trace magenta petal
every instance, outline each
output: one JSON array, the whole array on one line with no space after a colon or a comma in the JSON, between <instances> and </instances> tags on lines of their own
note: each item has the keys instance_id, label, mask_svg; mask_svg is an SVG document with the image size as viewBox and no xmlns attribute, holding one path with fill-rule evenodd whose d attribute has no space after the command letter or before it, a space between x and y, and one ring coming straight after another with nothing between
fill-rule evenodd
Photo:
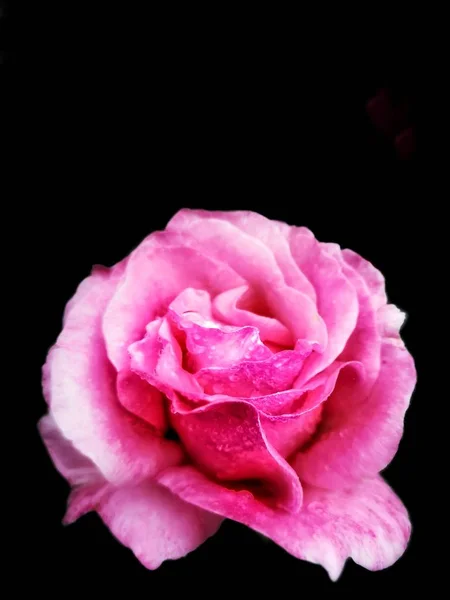
<instances>
[{"instance_id":1,"label":"magenta petal","mask_svg":"<svg viewBox=\"0 0 450 600\"><path fill-rule=\"evenodd\" d=\"M321 434L312 446L305 451L298 454L293 465L302 480L312 485L333 489L350 485L363 477L372 477L386 467L396 453L403 431L403 421L416 380L416 376L413 359L400 341L386 339L382 346L380 374L368 397L364 394L365 388L364 379L356 377L351 371L347 370L341 373L333 393L328 400L321 425Z\"/></svg>"},{"instance_id":2,"label":"magenta petal","mask_svg":"<svg viewBox=\"0 0 450 600\"><path fill-rule=\"evenodd\" d=\"M116 374L106 355L101 328L101 319L104 309L115 289L121 273L106 269L96 269L93 274L81 283L66 313L64 327L55 345L49 352L45 369L45 386L51 412L64 437L71 441L76 449L91 460L109 481L120 483L131 480L135 481L155 474L160 469L178 463L182 457L181 449L172 442L151 435L148 428L124 409L118 401L115 386Z\"/></svg>"},{"instance_id":3,"label":"magenta petal","mask_svg":"<svg viewBox=\"0 0 450 600\"><path fill-rule=\"evenodd\" d=\"M237 305L239 301L245 293L249 290L248 286L243 286L228 290L216 296L213 302L213 311L215 316L221 319L225 322L237 326L244 326L249 325L257 328L261 338L264 342L271 342L280 346L284 346L288 347L293 345L294 341L292 334L287 327L274 318L258 314L242 308Z\"/></svg>"},{"instance_id":4,"label":"magenta petal","mask_svg":"<svg viewBox=\"0 0 450 600\"><path fill-rule=\"evenodd\" d=\"M151 385L129 369L118 372L117 379L117 390L118 398L123 407L135 415L146 422L154 428L155 432L164 433L168 425L165 411L163 395L158 389Z\"/></svg>"},{"instance_id":5,"label":"magenta petal","mask_svg":"<svg viewBox=\"0 0 450 600\"><path fill-rule=\"evenodd\" d=\"M290 410L269 413L265 409L261 417L261 422L265 433L269 442L283 457L287 457L300 448L311 438L320 422L323 409L323 403L328 399L334 388L338 377L341 370L350 365L359 370L363 368L361 363L342 363L336 362L326 370L311 379L305 387L299 401L292 403ZM295 406L299 402L300 406Z\"/></svg>"},{"instance_id":6,"label":"magenta petal","mask_svg":"<svg viewBox=\"0 0 450 600\"><path fill-rule=\"evenodd\" d=\"M199 251L184 246L182 237L164 233L152 234L130 255L124 278L108 305L103 318L103 328L108 356L118 371L126 367L128 362L127 350L129 345L143 337L146 325L157 317L164 315L170 303L186 288L193 288L205 290L215 294L242 284L242 280L225 264L219 264Z\"/></svg>"},{"instance_id":7,"label":"magenta petal","mask_svg":"<svg viewBox=\"0 0 450 600\"><path fill-rule=\"evenodd\" d=\"M175 324L178 329L186 334L185 344L189 354L189 366L194 370L211 367L219 367L229 365L245 359L250 360L262 360L272 355L271 351L264 345L260 339L258 330L253 327L237 327L222 325L211 320L205 319L196 313L189 313L180 316L170 309L167 315L168 319Z\"/></svg>"},{"instance_id":8,"label":"magenta petal","mask_svg":"<svg viewBox=\"0 0 450 600\"><path fill-rule=\"evenodd\" d=\"M198 396L203 394L203 390L192 374L184 369L182 365L182 353L179 345L172 332L166 319L158 320L148 324L145 337L129 347L130 367L139 376L166 395L170 396L173 390L179 391L184 394Z\"/></svg>"},{"instance_id":9,"label":"magenta petal","mask_svg":"<svg viewBox=\"0 0 450 600\"><path fill-rule=\"evenodd\" d=\"M131 549L143 565L149 569L157 569L166 559L176 559L184 556L196 548L217 531L223 519L216 515L185 502L157 483L148 481L132 487L122 487L112 491L100 504L98 511L103 520L120 542Z\"/></svg>"},{"instance_id":10,"label":"magenta petal","mask_svg":"<svg viewBox=\"0 0 450 600\"><path fill-rule=\"evenodd\" d=\"M356 563L370 570L378 570L391 566L405 551L410 535L411 527L406 509L390 487L379 477L363 481L349 490L331 491L309 487L305 488L303 508L297 515L268 507L245 491L233 491L211 481L191 467L175 467L167 470L158 477L159 482L185 501L207 510L242 523L267 536L297 558L322 565L333 581L338 579L348 558L352 558Z\"/></svg>"},{"instance_id":11,"label":"magenta petal","mask_svg":"<svg viewBox=\"0 0 450 600\"><path fill-rule=\"evenodd\" d=\"M224 401L209 404L185 414L173 412L172 418L175 427L190 456L198 464L214 477L225 481L260 480L269 484L270 491L275 494L275 502L287 510L295 512L300 509L302 498L301 485L294 471L268 443L262 430L258 411L248 403L242 402Z\"/></svg>"},{"instance_id":12,"label":"magenta petal","mask_svg":"<svg viewBox=\"0 0 450 600\"><path fill-rule=\"evenodd\" d=\"M294 350L287 350L272 354L267 349L268 357L262 360L244 360L226 367L215 366L200 369L195 376L205 391L210 394L227 394L231 396L250 397L270 394L291 388L299 373L305 359L311 352L311 347L299 346Z\"/></svg>"}]
</instances>

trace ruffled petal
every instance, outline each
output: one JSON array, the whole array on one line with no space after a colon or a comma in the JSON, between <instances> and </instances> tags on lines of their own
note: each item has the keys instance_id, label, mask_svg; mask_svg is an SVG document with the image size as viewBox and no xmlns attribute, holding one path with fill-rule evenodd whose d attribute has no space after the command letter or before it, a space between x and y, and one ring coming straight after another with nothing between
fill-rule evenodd
<instances>
[{"instance_id":1,"label":"ruffled petal","mask_svg":"<svg viewBox=\"0 0 450 600\"><path fill-rule=\"evenodd\" d=\"M364 378L349 370L344 370L340 375L334 391L327 402L319 432L315 442L305 451L299 452L293 464L302 481L318 486L332 489L351 485L363 477L372 477L386 467L396 453L403 431L404 417L417 379L413 359L401 342L393 339L385 339L382 345L380 374L369 395L364 395L365 385Z\"/></svg>"},{"instance_id":2,"label":"ruffled petal","mask_svg":"<svg viewBox=\"0 0 450 600\"><path fill-rule=\"evenodd\" d=\"M240 397L250 397L271 394L291 388L301 369L305 359L310 355L312 350L311 346L300 342L294 350L287 350L272 354L266 347L268 357L261 360L243 360L224 367L214 365L200 369L194 376L208 394L225 394Z\"/></svg>"},{"instance_id":3,"label":"ruffled petal","mask_svg":"<svg viewBox=\"0 0 450 600\"><path fill-rule=\"evenodd\" d=\"M96 269L79 287L66 312L64 327L55 345L48 354L45 370L45 388L52 415L63 436L72 442L75 448L94 463L107 480L117 483L139 480L155 474L159 469L179 463L183 455L181 449L175 443L152 435L148 426L125 410L118 401L116 393L116 374L106 355L101 328L101 318L122 274L120 270Z\"/></svg>"},{"instance_id":4,"label":"ruffled petal","mask_svg":"<svg viewBox=\"0 0 450 600\"><path fill-rule=\"evenodd\" d=\"M302 497L301 485L294 471L268 443L262 430L258 411L247 402L217 401L187 413L178 411L176 402L172 402L172 422L191 458L214 478L225 481L259 480L266 484L263 491L269 491L273 501L287 510L295 512L300 509Z\"/></svg>"},{"instance_id":5,"label":"ruffled petal","mask_svg":"<svg viewBox=\"0 0 450 600\"><path fill-rule=\"evenodd\" d=\"M312 355L307 361L302 373L301 380L303 382L331 364L343 350L356 325L358 314L358 302L356 290L343 272L338 260L327 252L326 245L322 246L306 228L293 228L289 232L289 240L292 254L300 268L314 286L317 296L317 306L319 314L325 323L328 336L328 341L325 351L321 354Z\"/></svg>"},{"instance_id":6,"label":"ruffled petal","mask_svg":"<svg viewBox=\"0 0 450 600\"><path fill-rule=\"evenodd\" d=\"M168 232L153 234L139 245L129 258L124 278L108 305L103 318L103 329L108 356L118 371L126 367L128 362L127 350L130 344L142 338L148 323L165 314L170 303L186 288L193 288L205 290L215 294L242 284L242 279L226 264L219 264L203 253L188 247L183 242L183 236L173 236Z\"/></svg>"},{"instance_id":7,"label":"ruffled petal","mask_svg":"<svg viewBox=\"0 0 450 600\"><path fill-rule=\"evenodd\" d=\"M233 491L211 481L191 467L176 467L169 469L158 477L159 482L185 501L244 524L265 535L296 557L323 566L333 581L338 579L348 558L352 558L358 564L370 570L378 570L391 566L405 551L410 535L411 527L406 509L388 485L379 477L363 481L349 490L332 491L309 487L305 488L303 508L298 514L291 514L279 509L272 508L259 501L249 491Z\"/></svg>"},{"instance_id":8,"label":"ruffled petal","mask_svg":"<svg viewBox=\"0 0 450 600\"><path fill-rule=\"evenodd\" d=\"M141 563L149 569L157 569L164 560L181 558L195 549L217 531L223 519L217 515L203 510L185 502L157 483L148 481L136 486L119 488L111 492L100 504L98 512L105 523L120 542L132 550Z\"/></svg>"},{"instance_id":9,"label":"ruffled petal","mask_svg":"<svg viewBox=\"0 0 450 600\"><path fill-rule=\"evenodd\" d=\"M358 273L364 280L369 290L373 300L375 308L379 308L387 303L387 298L385 288L385 279L381 272L368 261L350 249L343 249L342 255L346 263Z\"/></svg>"},{"instance_id":10,"label":"ruffled petal","mask_svg":"<svg viewBox=\"0 0 450 600\"><path fill-rule=\"evenodd\" d=\"M291 347L294 343L294 338L288 328L275 318L258 314L249 310L244 309L239 306L239 301L249 291L249 286L241 286L226 291L216 296L213 302L213 313L216 317L227 323L237 326L252 326L258 329L261 339L265 342L271 342L280 346Z\"/></svg>"},{"instance_id":11,"label":"ruffled petal","mask_svg":"<svg viewBox=\"0 0 450 600\"><path fill-rule=\"evenodd\" d=\"M317 343L323 349L327 343L327 328L316 308L313 300L305 293L286 285L283 275L270 249L259 240L245 233L227 221L214 218L207 218L202 211L182 210L174 216L167 226L168 230L184 236L188 245L204 252L218 261L226 263L258 292L263 295L274 317L290 329L296 339L302 339Z\"/></svg>"}]
</instances>

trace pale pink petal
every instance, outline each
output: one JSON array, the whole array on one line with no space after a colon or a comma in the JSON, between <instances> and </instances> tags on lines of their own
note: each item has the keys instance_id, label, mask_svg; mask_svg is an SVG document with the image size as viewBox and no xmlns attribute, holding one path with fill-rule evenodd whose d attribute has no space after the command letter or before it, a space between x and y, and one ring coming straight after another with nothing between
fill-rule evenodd
<instances>
[{"instance_id":1,"label":"pale pink petal","mask_svg":"<svg viewBox=\"0 0 450 600\"><path fill-rule=\"evenodd\" d=\"M259 501L249 491L236 491L225 488L211 481L190 466L170 468L158 477L159 482L185 501L244 524L268 537L297 558L322 565L333 581L338 579L348 558L352 558L358 564L370 570L378 570L391 566L405 551L410 535L411 527L406 509L388 485L379 477L363 481L349 490L331 491L309 487L305 488L304 503L301 512L294 514L272 508Z\"/></svg>"},{"instance_id":2,"label":"pale pink petal","mask_svg":"<svg viewBox=\"0 0 450 600\"><path fill-rule=\"evenodd\" d=\"M185 243L218 261L226 263L247 282L251 285L255 292L262 294L274 317L289 328L296 339L303 339L315 342L322 348L326 347L327 333L325 324L317 311L313 300L306 294L286 285L283 275L270 249L259 240L245 233L227 221L214 218L205 218L201 211L181 210L167 225L168 230L185 236Z\"/></svg>"},{"instance_id":3,"label":"pale pink petal","mask_svg":"<svg viewBox=\"0 0 450 600\"><path fill-rule=\"evenodd\" d=\"M289 227L286 223L268 219L260 214L249 211L228 211L182 210L172 219L171 223L178 227L183 220L189 225L193 217L200 219L218 219L231 223L242 231L263 243L272 253L287 285L307 295L315 302L316 296L314 288L299 268L292 256L287 238Z\"/></svg>"},{"instance_id":4,"label":"pale pink petal","mask_svg":"<svg viewBox=\"0 0 450 600\"><path fill-rule=\"evenodd\" d=\"M39 420L38 429L55 466L59 472L74 488L70 494L67 505L67 511L63 521L67 524L71 523L87 512L95 510L108 488L108 484L96 467L89 459L78 452L70 441L64 437L58 427L50 413Z\"/></svg>"},{"instance_id":5,"label":"pale pink petal","mask_svg":"<svg viewBox=\"0 0 450 600\"><path fill-rule=\"evenodd\" d=\"M118 401L116 393L116 372L107 359L101 328L101 318L105 308L113 293L121 276L120 271L97 268L79 287L66 312L64 327L55 345L48 354L45 370L45 387L52 415L63 435L74 444L75 448L91 460L108 480L119 483L131 480L135 481L155 474L160 469L170 465L178 464L182 457L182 451L175 443L152 435L147 425L126 411Z\"/></svg>"},{"instance_id":6,"label":"pale pink petal","mask_svg":"<svg viewBox=\"0 0 450 600\"><path fill-rule=\"evenodd\" d=\"M241 287L230 289L215 297L213 304L213 312L215 316L227 323L237 326L253 326L258 329L261 339L265 342L272 342L280 346L284 346L289 347L293 345L294 341L292 334L287 327L274 318L258 314L249 310L244 309L238 304L243 295L249 291L248 286L241 286Z\"/></svg>"},{"instance_id":7,"label":"pale pink petal","mask_svg":"<svg viewBox=\"0 0 450 600\"><path fill-rule=\"evenodd\" d=\"M39 432L50 456L56 468L59 472L72 486L84 484L90 484L103 479L94 463L75 449L73 445L68 439L63 436L51 414L48 414L41 418L38 424Z\"/></svg>"},{"instance_id":8,"label":"pale pink petal","mask_svg":"<svg viewBox=\"0 0 450 600\"><path fill-rule=\"evenodd\" d=\"M333 362L343 350L356 325L358 314L358 301L355 288L345 275L338 260L327 252L326 245L322 246L308 229L292 227L289 232L289 240L292 254L298 265L314 286L317 296L317 306L319 314L326 324L328 339L327 347L323 353L313 355L306 361L300 380L303 382Z\"/></svg>"},{"instance_id":9,"label":"pale pink petal","mask_svg":"<svg viewBox=\"0 0 450 600\"><path fill-rule=\"evenodd\" d=\"M172 402L172 422L191 458L213 477L224 481L261 480L272 495L275 502L289 511L298 511L301 505L302 492L300 483L294 471L268 443L262 430L258 411L247 402L217 401L186 413L177 412L177 403Z\"/></svg>"},{"instance_id":10,"label":"pale pink petal","mask_svg":"<svg viewBox=\"0 0 450 600\"><path fill-rule=\"evenodd\" d=\"M375 308L379 308L387 303L387 298L385 288L385 282L384 277L378 269L368 261L353 251L348 249L343 249L342 255L347 264L360 274L370 291Z\"/></svg>"},{"instance_id":11,"label":"pale pink petal","mask_svg":"<svg viewBox=\"0 0 450 600\"><path fill-rule=\"evenodd\" d=\"M309 484L331 489L350 485L363 477L372 477L386 467L396 453L403 431L404 417L417 379L413 359L400 341L385 339L382 345L380 374L369 395L364 395L365 387L364 377L358 377L356 372L344 370L340 375L333 393L328 399L317 438L314 443L305 452L299 452L293 464L301 479Z\"/></svg>"},{"instance_id":12,"label":"pale pink petal","mask_svg":"<svg viewBox=\"0 0 450 600\"><path fill-rule=\"evenodd\" d=\"M380 333L383 337L388 337L399 338L400 334L400 330L404 323L406 318L406 314L393 304L387 304L380 307L377 312L377 322Z\"/></svg>"},{"instance_id":13,"label":"pale pink petal","mask_svg":"<svg viewBox=\"0 0 450 600\"><path fill-rule=\"evenodd\" d=\"M128 361L127 349L130 344L142 338L147 324L156 318L164 315L169 305L184 289L189 287L208 291L215 294L242 284L242 280L227 264L219 263L207 255L207 250L203 253L184 246L182 236L174 236L165 232L152 234L130 255L124 278L108 305L103 318L103 328L108 356L118 371L127 367ZM172 242L178 245L173 247Z\"/></svg>"},{"instance_id":14,"label":"pale pink petal","mask_svg":"<svg viewBox=\"0 0 450 600\"><path fill-rule=\"evenodd\" d=\"M181 558L198 547L217 531L223 519L215 514L210 513L183 501L164 487L154 482L145 482L133 487L121 487L109 494L101 503L98 509L99 514L114 535L121 543L130 548L142 564L149 569L157 569L164 560Z\"/></svg>"},{"instance_id":15,"label":"pale pink petal","mask_svg":"<svg viewBox=\"0 0 450 600\"><path fill-rule=\"evenodd\" d=\"M164 433L168 425L165 411L163 394L156 388L129 369L124 369L117 374L117 393L120 403L129 411L152 426L157 433Z\"/></svg>"}]
</instances>

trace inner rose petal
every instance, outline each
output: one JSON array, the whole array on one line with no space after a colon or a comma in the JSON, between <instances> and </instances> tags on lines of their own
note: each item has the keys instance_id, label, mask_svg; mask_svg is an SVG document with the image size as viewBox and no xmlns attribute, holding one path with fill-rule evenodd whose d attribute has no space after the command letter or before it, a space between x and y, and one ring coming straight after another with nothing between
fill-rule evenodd
<instances>
[{"instance_id":1,"label":"inner rose petal","mask_svg":"<svg viewBox=\"0 0 450 600\"><path fill-rule=\"evenodd\" d=\"M191 458L214 478L222 481L235 482L258 479L263 483L264 491L271 490L275 504L290 512L299 512L302 500L302 490L300 482L290 466L269 444L262 429L258 411L247 402L227 401L213 403L196 409L188 413L178 411L178 401L171 401L171 420Z\"/></svg>"},{"instance_id":2,"label":"inner rose petal","mask_svg":"<svg viewBox=\"0 0 450 600\"><path fill-rule=\"evenodd\" d=\"M194 372L203 368L228 366L243 360L264 360L273 354L268 347L264 345L259 336L258 330L253 327L238 327L223 325L211 319L206 319L196 312L191 312L180 315L170 309L167 314L168 320L177 328L185 334L185 345L188 356L187 363L190 370Z\"/></svg>"},{"instance_id":3,"label":"inner rose petal","mask_svg":"<svg viewBox=\"0 0 450 600\"><path fill-rule=\"evenodd\" d=\"M241 286L226 291L216 296L213 301L213 315L223 321L236 326L253 326L257 328L261 338L264 342L268 342L276 344L282 347L292 347L294 343L294 339L288 328L275 318L259 314L249 310L243 306L241 300L249 289L249 286Z\"/></svg>"},{"instance_id":4,"label":"inner rose petal","mask_svg":"<svg viewBox=\"0 0 450 600\"><path fill-rule=\"evenodd\" d=\"M302 367L304 360L311 354L312 346L303 342L298 342L294 350L285 350L269 356L265 359L257 361L244 360L226 367L209 367L200 369L194 376L208 394L224 393L232 396L249 397L254 397L286 390L291 388Z\"/></svg>"}]
</instances>

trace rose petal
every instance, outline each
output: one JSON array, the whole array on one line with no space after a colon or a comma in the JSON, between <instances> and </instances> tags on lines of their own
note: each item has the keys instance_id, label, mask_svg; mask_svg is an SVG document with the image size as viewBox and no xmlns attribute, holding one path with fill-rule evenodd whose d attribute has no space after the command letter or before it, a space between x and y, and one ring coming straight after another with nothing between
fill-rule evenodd
<instances>
[{"instance_id":1,"label":"rose petal","mask_svg":"<svg viewBox=\"0 0 450 600\"><path fill-rule=\"evenodd\" d=\"M313 445L304 452L300 452L293 463L294 467L301 479L309 484L331 489L350 485L363 477L372 477L386 467L396 453L403 431L403 421L416 380L416 376L413 359L403 345L395 340L386 339L382 345L382 362L379 376L368 398L364 393L364 380L351 376L346 372L339 377L335 390L328 400L321 424L320 435Z\"/></svg>"},{"instance_id":2,"label":"rose petal","mask_svg":"<svg viewBox=\"0 0 450 600\"><path fill-rule=\"evenodd\" d=\"M140 377L169 397L175 389L187 395L199 397L203 396L203 390L193 375L184 369L182 363L182 353L179 345L172 332L166 319L157 319L147 326L145 338L129 346L130 367Z\"/></svg>"},{"instance_id":3,"label":"rose petal","mask_svg":"<svg viewBox=\"0 0 450 600\"><path fill-rule=\"evenodd\" d=\"M151 385L128 368L119 372L117 376L117 392L118 398L123 407L152 426L157 433L163 434L166 430L168 425L165 411L163 395L158 389Z\"/></svg>"},{"instance_id":4,"label":"rose petal","mask_svg":"<svg viewBox=\"0 0 450 600\"><path fill-rule=\"evenodd\" d=\"M291 388L300 371L304 361L310 354L312 350L310 346L300 343L295 350L286 350L272 355L267 348L268 358L254 361L250 359L241 361L226 367L214 366L200 369L195 376L205 391L210 394L223 393L231 396L246 397L260 396L270 394Z\"/></svg>"},{"instance_id":5,"label":"rose petal","mask_svg":"<svg viewBox=\"0 0 450 600\"><path fill-rule=\"evenodd\" d=\"M94 463L75 449L73 445L68 439L63 436L51 414L48 414L41 418L38 424L38 429L44 443L56 468L59 472L72 486L84 484L91 484L103 479Z\"/></svg>"},{"instance_id":6,"label":"rose petal","mask_svg":"<svg viewBox=\"0 0 450 600\"><path fill-rule=\"evenodd\" d=\"M178 463L182 457L181 449L174 443L151 435L147 426L126 411L118 401L115 388L116 375L106 356L101 329L101 316L122 275L121 271L97 268L79 287L66 312L64 328L48 355L45 371L45 387L52 414L63 435L72 442L75 448L91 460L108 480L118 483L152 476L161 468Z\"/></svg>"},{"instance_id":7,"label":"rose petal","mask_svg":"<svg viewBox=\"0 0 450 600\"><path fill-rule=\"evenodd\" d=\"M292 256L287 239L288 225L278 221L270 220L260 214L249 211L210 211L200 210L190 211L182 210L171 221L185 219L188 223L193 214L196 218L211 219L209 218L219 219L230 223L245 233L259 240L271 251L274 257L287 285L309 296L315 304L316 296L314 288L299 268Z\"/></svg>"},{"instance_id":8,"label":"rose petal","mask_svg":"<svg viewBox=\"0 0 450 600\"><path fill-rule=\"evenodd\" d=\"M118 371L126 367L128 362L127 350L130 344L142 338L147 324L157 317L164 315L169 305L184 289L189 287L205 290L215 294L242 284L242 280L225 264L220 264L191 248L184 247L182 236L172 236L168 232L152 235L139 245L129 258L124 278L108 305L103 318L103 329L108 356ZM171 242L179 244L172 247Z\"/></svg>"},{"instance_id":9,"label":"rose petal","mask_svg":"<svg viewBox=\"0 0 450 600\"><path fill-rule=\"evenodd\" d=\"M143 565L150 569L157 569L164 560L181 558L195 549L217 531L223 519L216 515L196 507L175 496L167 489L153 482L148 481L133 487L122 487L112 492L101 502L98 511L103 520L113 533L123 544L131 549Z\"/></svg>"},{"instance_id":10,"label":"rose petal","mask_svg":"<svg viewBox=\"0 0 450 600\"><path fill-rule=\"evenodd\" d=\"M66 514L63 521L67 524L71 523L87 512L95 509L107 490L107 483L96 467L93 462L78 452L70 441L63 436L51 414L49 414L40 419L38 426L39 432L56 468L62 476L66 478L71 485L76 487L71 491L68 501Z\"/></svg>"},{"instance_id":11,"label":"rose petal","mask_svg":"<svg viewBox=\"0 0 450 600\"><path fill-rule=\"evenodd\" d=\"M328 337L328 345L322 354L313 355L306 361L301 378L302 383L333 362L343 350L356 324L358 315L358 301L355 289L344 274L338 260L327 252L325 244L324 248L306 228L293 228L289 232L289 240L292 254L300 268L314 286L317 296L317 306L320 316L325 321Z\"/></svg>"},{"instance_id":12,"label":"rose petal","mask_svg":"<svg viewBox=\"0 0 450 600\"><path fill-rule=\"evenodd\" d=\"M271 351L264 345L260 339L258 330L253 327L237 327L222 325L212 320L204 319L197 313L190 313L180 316L170 309L167 314L167 318L180 330L186 334L185 344L189 357L189 365L194 371L202 368L228 366L244 359L253 360L262 360L272 355Z\"/></svg>"},{"instance_id":13,"label":"rose petal","mask_svg":"<svg viewBox=\"0 0 450 600\"><path fill-rule=\"evenodd\" d=\"M292 403L290 410L286 407L284 411L270 414L265 410L261 415L261 422L269 443L284 457L288 457L295 451L300 449L314 434L322 416L323 404L331 394L342 369L351 367L363 373L363 364L356 362L341 363L335 362L326 370L319 374L309 381L299 401Z\"/></svg>"},{"instance_id":14,"label":"rose petal","mask_svg":"<svg viewBox=\"0 0 450 600\"><path fill-rule=\"evenodd\" d=\"M186 243L219 261L228 264L256 290L263 295L274 316L291 330L295 338L315 342L322 348L326 346L327 340L326 326L317 311L313 301L308 295L286 285L283 275L270 249L257 239L248 235L230 223L216 218L206 218L201 211L182 210L174 216L167 226L168 230L185 236Z\"/></svg>"},{"instance_id":15,"label":"rose petal","mask_svg":"<svg viewBox=\"0 0 450 600\"><path fill-rule=\"evenodd\" d=\"M362 276L345 262L340 247L336 244L322 244L322 247L332 254L340 263L344 274L357 291L359 309L357 323L347 342L343 351L339 356L339 361L359 361L365 366L365 387L369 392L379 373L381 361L381 337L377 321L377 316L372 294Z\"/></svg>"},{"instance_id":16,"label":"rose petal","mask_svg":"<svg viewBox=\"0 0 450 600\"><path fill-rule=\"evenodd\" d=\"M302 493L300 482L292 469L268 443L263 432L257 410L246 402L215 402L186 413L179 413L176 402L172 402L172 422L191 458L215 478L226 481L237 481L249 479L268 481L270 489L275 493L274 502L290 511L298 511L301 505Z\"/></svg>"},{"instance_id":17,"label":"rose petal","mask_svg":"<svg viewBox=\"0 0 450 600\"><path fill-rule=\"evenodd\" d=\"M169 306L170 310L179 315L183 315L184 313L191 312L197 313L205 319L212 320L212 310L210 294L206 290L202 290L193 288L186 288L173 300Z\"/></svg>"},{"instance_id":18,"label":"rose petal","mask_svg":"<svg viewBox=\"0 0 450 600\"><path fill-rule=\"evenodd\" d=\"M379 570L390 566L403 554L409 539L411 528L407 512L402 503L386 483L379 477L363 481L351 489L339 491L330 491L309 487L305 489L303 509L298 513L292 514L269 507L255 498L249 492L229 490L211 481L191 467L173 467L158 476L159 482L185 501L215 513L242 523L267 536L297 558L322 565L328 572L331 580L338 580L346 560L351 557L356 563L370 570Z\"/></svg>"},{"instance_id":19,"label":"rose petal","mask_svg":"<svg viewBox=\"0 0 450 600\"><path fill-rule=\"evenodd\" d=\"M278 345L289 347L293 345L294 341L293 337L288 328L274 318L257 314L238 306L239 301L245 293L249 290L248 286L243 286L228 290L216 296L213 302L213 312L215 316L227 323L237 326L252 326L258 329L261 339L266 342L272 342Z\"/></svg>"},{"instance_id":20,"label":"rose petal","mask_svg":"<svg viewBox=\"0 0 450 600\"><path fill-rule=\"evenodd\" d=\"M369 290L373 300L375 308L377 309L387 303L387 298L385 290L385 281L383 276L379 270L375 268L372 264L353 251L348 249L343 249L342 255L346 263L356 271L364 280Z\"/></svg>"},{"instance_id":21,"label":"rose petal","mask_svg":"<svg viewBox=\"0 0 450 600\"><path fill-rule=\"evenodd\" d=\"M380 307L377 312L377 322L380 333L383 337L387 337L400 338L400 330L404 323L406 318L406 314L393 304L387 304Z\"/></svg>"}]
</instances>

